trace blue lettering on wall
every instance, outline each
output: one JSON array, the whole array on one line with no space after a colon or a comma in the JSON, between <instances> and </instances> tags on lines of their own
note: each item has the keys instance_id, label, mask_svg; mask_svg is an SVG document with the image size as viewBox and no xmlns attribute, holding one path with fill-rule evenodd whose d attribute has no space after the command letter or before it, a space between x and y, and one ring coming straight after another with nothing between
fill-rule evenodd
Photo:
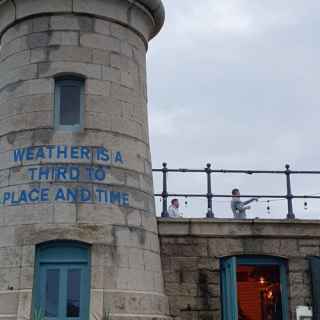
<instances>
[{"instance_id":1,"label":"blue lettering on wall","mask_svg":"<svg viewBox=\"0 0 320 320\"><path fill-rule=\"evenodd\" d=\"M129 194L124 192L110 190L105 186L108 181L109 166L113 164L124 165L125 161L122 151L110 150L104 147L73 146L63 145L30 146L13 150L10 155L10 159L16 163L31 162L40 162L35 166L31 166L25 167L27 171L28 176L32 182L36 182L35 187L29 187L25 189L13 191L0 191L0 204L5 206L18 205L37 203L60 202L73 203L95 203L129 207ZM74 182L81 182L97 183L103 187L94 187L74 186ZM52 182L73 182L62 187L51 185ZM41 187L41 182L50 183L50 188Z\"/></svg>"},{"instance_id":2,"label":"blue lettering on wall","mask_svg":"<svg viewBox=\"0 0 320 320\"><path fill-rule=\"evenodd\" d=\"M25 149L17 149L15 150L14 151L14 162L22 162L24 160L25 154Z\"/></svg>"},{"instance_id":3,"label":"blue lettering on wall","mask_svg":"<svg viewBox=\"0 0 320 320\"><path fill-rule=\"evenodd\" d=\"M56 193L55 197L55 201L64 201L66 200L65 195L63 188L59 188L57 192Z\"/></svg>"},{"instance_id":4,"label":"blue lettering on wall","mask_svg":"<svg viewBox=\"0 0 320 320\"><path fill-rule=\"evenodd\" d=\"M100 182L106 180L107 172L106 168L101 166L97 167L93 166L89 167L83 167L81 171L82 166L70 165L62 165L60 166L45 166L31 167L27 169L28 175L32 181L62 181L71 182L85 180L96 181Z\"/></svg>"},{"instance_id":5,"label":"blue lettering on wall","mask_svg":"<svg viewBox=\"0 0 320 320\"><path fill-rule=\"evenodd\" d=\"M119 162L123 164L123 160L122 153L120 152L116 152L115 157L115 163Z\"/></svg>"},{"instance_id":6,"label":"blue lettering on wall","mask_svg":"<svg viewBox=\"0 0 320 320\"><path fill-rule=\"evenodd\" d=\"M47 188L43 188L45 189L41 189L40 196L41 202L48 202L49 200L49 189Z\"/></svg>"},{"instance_id":7,"label":"blue lettering on wall","mask_svg":"<svg viewBox=\"0 0 320 320\"><path fill-rule=\"evenodd\" d=\"M7 202L9 202L11 195L11 193L9 192L5 192L3 198L3 204L7 204Z\"/></svg>"},{"instance_id":8,"label":"blue lettering on wall","mask_svg":"<svg viewBox=\"0 0 320 320\"><path fill-rule=\"evenodd\" d=\"M77 147L73 146L71 148L71 159L75 160L79 158L79 149Z\"/></svg>"},{"instance_id":9,"label":"blue lettering on wall","mask_svg":"<svg viewBox=\"0 0 320 320\"><path fill-rule=\"evenodd\" d=\"M57 147L57 159L62 159L60 158L66 159L68 158L68 154L67 152L68 150L66 145L63 146L59 145Z\"/></svg>"},{"instance_id":10,"label":"blue lettering on wall","mask_svg":"<svg viewBox=\"0 0 320 320\"><path fill-rule=\"evenodd\" d=\"M70 180L73 181L78 181L80 177L80 168L75 166L71 166L70 169L70 174L69 172L70 178Z\"/></svg>"},{"instance_id":11,"label":"blue lettering on wall","mask_svg":"<svg viewBox=\"0 0 320 320\"><path fill-rule=\"evenodd\" d=\"M82 146L80 149L81 159L90 160L91 158L91 153L89 148L87 147Z\"/></svg>"},{"instance_id":12,"label":"blue lettering on wall","mask_svg":"<svg viewBox=\"0 0 320 320\"><path fill-rule=\"evenodd\" d=\"M43 147L39 147L36 152L36 156L35 156L37 160L40 160L45 159L45 154L44 149Z\"/></svg>"},{"instance_id":13,"label":"blue lettering on wall","mask_svg":"<svg viewBox=\"0 0 320 320\"><path fill-rule=\"evenodd\" d=\"M49 189L47 188L34 188L30 190L22 190L18 192L4 192L1 203L4 205L21 205L31 203L48 202L49 200Z\"/></svg>"},{"instance_id":14,"label":"blue lettering on wall","mask_svg":"<svg viewBox=\"0 0 320 320\"><path fill-rule=\"evenodd\" d=\"M77 189L72 189L68 188L67 191L67 201L72 203L76 203L78 199L78 194Z\"/></svg>"},{"instance_id":15,"label":"blue lettering on wall","mask_svg":"<svg viewBox=\"0 0 320 320\"><path fill-rule=\"evenodd\" d=\"M86 189L80 189L80 201L83 202L88 202L93 200L92 197L90 190Z\"/></svg>"},{"instance_id":16,"label":"blue lettering on wall","mask_svg":"<svg viewBox=\"0 0 320 320\"><path fill-rule=\"evenodd\" d=\"M5 206L21 205L35 203L46 203L50 201L50 199L55 202L76 203L95 203L113 205L128 207L129 205L129 194L125 192L116 191L98 187L93 189L93 192L87 188L83 187L68 188L64 187L60 187L56 189L40 188L34 188L27 190L4 192L2 198L0 194L1 204Z\"/></svg>"},{"instance_id":17,"label":"blue lettering on wall","mask_svg":"<svg viewBox=\"0 0 320 320\"><path fill-rule=\"evenodd\" d=\"M101 147L97 149L97 160L102 161L106 161L106 162L110 160L109 151L105 148Z\"/></svg>"},{"instance_id":18,"label":"blue lettering on wall","mask_svg":"<svg viewBox=\"0 0 320 320\"><path fill-rule=\"evenodd\" d=\"M26 153L26 160L34 160L34 149L32 147L28 147Z\"/></svg>"},{"instance_id":19,"label":"blue lettering on wall","mask_svg":"<svg viewBox=\"0 0 320 320\"><path fill-rule=\"evenodd\" d=\"M124 163L123 155L121 151L111 151L104 147L97 147L79 146L57 145L49 145L47 146L32 146L24 148L15 149L12 153L12 158L14 162L50 160L54 159L59 160L85 160L89 161L94 160L101 161L109 164L113 162L118 163Z\"/></svg>"}]
</instances>

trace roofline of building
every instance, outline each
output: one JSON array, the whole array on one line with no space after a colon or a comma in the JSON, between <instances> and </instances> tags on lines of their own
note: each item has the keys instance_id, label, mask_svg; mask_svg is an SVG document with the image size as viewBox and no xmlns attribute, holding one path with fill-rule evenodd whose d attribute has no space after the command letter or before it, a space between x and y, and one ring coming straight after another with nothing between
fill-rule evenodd
<instances>
[{"instance_id":1,"label":"roofline of building","mask_svg":"<svg viewBox=\"0 0 320 320\"><path fill-rule=\"evenodd\" d=\"M159 32L163 26L165 19L165 9L162 0L136 0L137 3L139 3L148 9L151 13L154 19L155 23L155 28L152 37L156 36Z\"/></svg>"},{"instance_id":2,"label":"roofline of building","mask_svg":"<svg viewBox=\"0 0 320 320\"><path fill-rule=\"evenodd\" d=\"M164 23L165 19L165 11L164 6L162 2L162 0L127 0L132 6L137 5L135 6L141 7L148 11L154 22L154 28L150 36L150 39L154 37L158 34L162 27ZM0 0L0 6L3 5L8 2L11 2L14 7L16 7L14 0Z\"/></svg>"},{"instance_id":3,"label":"roofline of building","mask_svg":"<svg viewBox=\"0 0 320 320\"><path fill-rule=\"evenodd\" d=\"M168 219L158 218L158 228L160 236L167 236L178 237L189 236L194 237L241 238L253 237L262 238L315 238L320 238L320 220L301 220L297 219L291 220L281 219L248 219L244 220L226 219Z\"/></svg>"}]
</instances>

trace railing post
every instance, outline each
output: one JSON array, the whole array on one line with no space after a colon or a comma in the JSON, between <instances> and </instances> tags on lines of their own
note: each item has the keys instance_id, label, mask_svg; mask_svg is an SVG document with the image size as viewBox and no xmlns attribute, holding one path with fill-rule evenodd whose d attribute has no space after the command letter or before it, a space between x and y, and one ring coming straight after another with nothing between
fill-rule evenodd
<instances>
[{"instance_id":1,"label":"railing post","mask_svg":"<svg viewBox=\"0 0 320 320\"><path fill-rule=\"evenodd\" d=\"M167 186L167 174L168 170L167 167L167 163L163 163L162 174L163 172L163 183L162 200L162 210L161 217L165 218L169 216L167 209L168 208L167 201L168 197Z\"/></svg>"},{"instance_id":2,"label":"railing post","mask_svg":"<svg viewBox=\"0 0 320 320\"><path fill-rule=\"evenodd\" d=\"M286 175L287 191L287 195L286 195L288 206L288 210L287 219L295 219L295 215L293 211L293 205L292 201L293 197L291 187L291 182L290 175L291 173L289 164L287 164L285 173Z\"/></svg>"},{"instance_id":3,"label":"railing post","mask_svg":"<svg viewBox=\"0 0 320 320\"><path fill-rule=\"evenodd\" d=\"M211 165L212 164L208 163L206 168L205 169L207 176L207 192L208 210L206 216L208 218L214 218L213 207L212 198L213 200L212 187L211 175L212 173L211 169Z\"/></svg>"}]
</instances>

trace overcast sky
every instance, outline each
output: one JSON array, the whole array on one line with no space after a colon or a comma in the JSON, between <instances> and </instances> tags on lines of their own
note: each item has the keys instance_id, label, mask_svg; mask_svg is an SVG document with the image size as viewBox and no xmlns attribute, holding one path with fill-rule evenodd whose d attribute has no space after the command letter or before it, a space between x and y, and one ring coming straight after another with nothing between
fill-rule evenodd
<instances>
[{"instance_id":1,"label":"overcast sky","mask_svg":"<svg viewBox=\"0 0 320 320\"><path fill-rule=\"evenodd\" d=\"M320 70L319 56L320 50L319 32L320 28L320 0L256 0L163 0L166 8L166 23L160 34L151 42L148 57L149 113L151 147L153 167L160 167L165 160L171 168L202 168L210 161L216 169L281 169L289 162L294 170L319 170ZM232 187L239 187L243 193L285 193L285 177L233 175L220 175L214 178L214 192L229 194ZM170 191L175 193L194 192L206 192L205 176L191 175L183 177L179 174L169 176ZM320 193L320 177L293 177L293 191L298 194ZM271 206L271 214L267 215L266 204L261 202L250 213L249 217L284 217L287 211L285 202L274 202ZM206 200L188 200L187 207L181 199L184 216L202 217L206 211ZM295 210L298 217L320 218L320 200L309 202L309 210L304 210L303 201L295 201ZM231 217L228 200L219 199L213 206L217 217ZM159 178L155 177L156 192L160 190Z\"/></svg>"}]
</instances>

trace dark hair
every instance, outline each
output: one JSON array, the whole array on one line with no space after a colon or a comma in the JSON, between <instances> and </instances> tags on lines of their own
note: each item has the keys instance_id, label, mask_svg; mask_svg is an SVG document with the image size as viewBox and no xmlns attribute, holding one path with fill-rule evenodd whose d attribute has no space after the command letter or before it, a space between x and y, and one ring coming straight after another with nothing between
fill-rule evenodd
<instances>
[{"instance_id":1,"label":"dark hair","mask_svg":"<svg viewBox=\"0 0 320 320\"><path fill-rule=\"evenodd\" d=\"M237 188L236 188L232 190L232 195L234 195L239 192L241 191Z\"/></svg>"},{"instance_id":2,"label":"dark hair","mask_svg":"<svg viewBox=\"0 0 320 320\"><path fill-rule=\"evenodd\" d=\"M175 202L179 200L176 198L174 199L172 199L171 202L172 206L174 203Z\"/></svg>"}]
</instances>

